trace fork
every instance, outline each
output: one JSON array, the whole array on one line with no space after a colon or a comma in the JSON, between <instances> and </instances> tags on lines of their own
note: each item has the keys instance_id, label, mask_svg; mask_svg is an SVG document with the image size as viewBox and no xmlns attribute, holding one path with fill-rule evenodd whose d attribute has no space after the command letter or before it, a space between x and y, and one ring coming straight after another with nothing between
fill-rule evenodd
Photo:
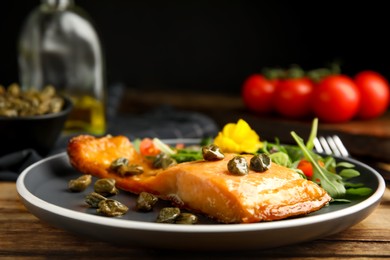
<instances>
[{"instance_id":1,"label":"fork","mask_svg":"<svg viewBox=\"0 0 390 260\"><path fill-rule=\"evenodd\" d=\"M349 157L349 153L339 137L340 136L334 135L330 136L326 136L326 137L322 136L316 137L314 140L314 146L317 152L322 153L324 153L330 155L335 155L341 157Z\"/></svg>"}]
</instances>

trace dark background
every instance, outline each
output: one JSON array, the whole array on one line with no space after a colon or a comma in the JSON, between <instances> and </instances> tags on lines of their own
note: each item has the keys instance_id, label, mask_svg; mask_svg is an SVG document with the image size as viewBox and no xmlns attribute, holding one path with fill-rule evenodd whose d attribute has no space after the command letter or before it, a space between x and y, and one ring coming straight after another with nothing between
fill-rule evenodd
<instances>
[{"instance_id":1,"label":"dark background","mask_svg":"<svg viewBox=\"0 0 390 260\"><path fill-rule=\"evenodd\" d=\"M245 77L266 67L287 67L292 64L299 64L305 69L312 69L324 66L333 61L340 61L342 72L351 76L359 70L369 69L376 70L389 78L390 72L389 16L385 1L365 1L361 3L345 1L212 1L161 1L153 0L131 1L109 0L80 0L75 2L91 15L100 34L105 51L108 85L122 81L127 87L143 89L154 88L192 90L232 93L238 93L241 84ZM6 85L18 80L17 56L16 47L18 34L24 20L30 11L40 3L37 1L5 0L0 3L1 12L0 29L0 84Z\"/></svg>"}]
</instances>

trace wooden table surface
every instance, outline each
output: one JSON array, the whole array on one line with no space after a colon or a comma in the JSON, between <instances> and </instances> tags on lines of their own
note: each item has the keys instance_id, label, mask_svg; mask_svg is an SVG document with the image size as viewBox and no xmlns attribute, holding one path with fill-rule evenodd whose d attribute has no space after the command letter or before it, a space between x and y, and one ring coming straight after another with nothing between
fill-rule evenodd
<instances>
[{"instance_id":1,"label":"wooden table surface","mask_svg":"<svg viewBox=\"0 0 390 260\"><path fill-rule=\"evenodd\" d=\"M0 259L18 259L22 258L47 259L68 258L79 259L104 258L108 259L127 258L156 258L162 256L174 257L199 258L248 257L253 257L293 259L321 259L380 258L390 258L390 185L387 184L386 192L379 206L365 220L343 232L314 241L279 248L255 251L235 252L186 252L151 250L146 250L129 247L118 246L84 237L80 237L63 230L52 227L38 219L25 208L18 197L15 182L0 182Z\"/></svg>"}]
</instances>

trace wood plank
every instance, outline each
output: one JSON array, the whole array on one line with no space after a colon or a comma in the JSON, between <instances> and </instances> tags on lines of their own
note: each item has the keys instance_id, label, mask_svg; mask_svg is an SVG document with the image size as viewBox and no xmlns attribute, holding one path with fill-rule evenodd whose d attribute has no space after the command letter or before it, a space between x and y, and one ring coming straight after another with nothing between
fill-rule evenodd
<instances>
[{"instance_id":1,"label":"wood plank","mask_svg":"<svg viewBox=\"0 0 390 260\"><path fill-rule=\"evenodd\" d=\"M0 258L18 259L27 258L31 259L66 258L88 259L92 257L99 259L117 259L134 257L141 258L174 257L189 257L195 259L215 257L253 257L293 259L316 259L323 258L332 259L390 257L390 217L390 191L388 187L381 203L375 211L362 222L339 234L314 241L273 249L238 252L184 252L168 250L149 250L115 245L78 236L63 230L52 227L42 222L28 212L17 198L15 183L0 183Z\"/></svg>"}]
</instances>

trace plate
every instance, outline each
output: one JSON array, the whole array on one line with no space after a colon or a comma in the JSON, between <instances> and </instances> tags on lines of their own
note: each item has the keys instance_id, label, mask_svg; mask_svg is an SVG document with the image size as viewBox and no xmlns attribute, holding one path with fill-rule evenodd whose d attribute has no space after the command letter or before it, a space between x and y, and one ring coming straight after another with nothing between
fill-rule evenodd
<instances>
[{"instance_id":1,"label":"plate","mask_svg":"<svg viewBox=\"0 0 390 260\"><path fill-rule=\"evenodd\" d=\"M66 152L39 161L24 170L17 180L17 190L21 200L29 211L43 221L53 226L81 235L111 243L135 247L167 249L200 250L230 250L261 249L294 244L325 237L342 231L358 223L367 217L379 203L385 191L385 183L381 175L369 166L350 158L337 158L338 161L345 161L355 164L361 175L355 181L363 182L375 191L370 197L345 204L332 204L306 216L270 222L265 222L249 224L217 224L206 218L201 218L200 224L192 225L179 225L155 223L158 207L163 207L165 202L161 202L153 212L147 213L141 213L134 210L136 196L132 194L122 191L115 198L130 207L129 212L121 217L111 218L97 215L95 209L90 209L84 201L84 196L93 190L92 186L82 193L72 193L67 190L68 181L81 175L70 165ZM195 143L200 140L166 140L167 143Z\"/></svg>"}]
</instances>

